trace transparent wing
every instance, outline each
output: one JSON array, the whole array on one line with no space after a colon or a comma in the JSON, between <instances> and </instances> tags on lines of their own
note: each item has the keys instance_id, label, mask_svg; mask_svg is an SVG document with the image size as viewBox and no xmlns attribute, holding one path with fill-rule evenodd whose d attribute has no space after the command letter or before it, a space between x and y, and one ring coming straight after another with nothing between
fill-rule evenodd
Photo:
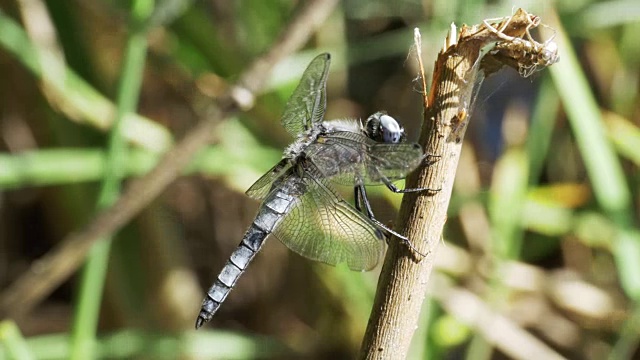
<instances>
[{"instance_id":1,"label":"transparent wing","mask_svg":"<svg viewBox=\"0 0 640 360\"><path fill-rule=\"evenodd\" d=\"M352 185L358 179L368 185L381 184L383 177L393 181L401 179L416 168L424 158L422 148L416 143L389 144L375 142L362 134L354 132L336 132L319 138L304 151L324 176L339 184Z\"/></svg>"},{"instance_id":2,"label":"transparent wing","mask_svg":"<svg viewBox=\"0 0 640 360\"><path fill-rule=\"evenodd\" d=\"M308 170L302 177L304 192L298 197L273 234L283 243L292 250L310 259L333 265L346 262L350 269L359 271L372 269L376 266L384 249L384 237L380 230L363 215L341 198L325 183L317 179L317 170Z\"/></svg>"},{"instance_id":3,"label":"transparent wing","mask_svg":"<svg viewBox=\"0 0 640 360\"><path fill-rule=\"evenodd\" d=\"M330 55L327 53L323 53L312 60L303 74L300 82L289 99L287 103L281 119L282 124L289 134L295 137L300 133L310 128L316 123L321 122L324 116L326 105L326 83L329 71L330 61Z\"/></svg>"},{"instance_id":4,"label":"transparent wing","mask_svg":"<svg viewBox=\"0 0 640 360\"><path fill-rule=\"evenodd\" d=\"M288 163L287 159L283 159L273 167L266 173L255 182L245 193L250 197L257 200L263 200L265 198L272 188L272 184L280 177L281 177L290 166Z\"/></svg>"}]
</instances>

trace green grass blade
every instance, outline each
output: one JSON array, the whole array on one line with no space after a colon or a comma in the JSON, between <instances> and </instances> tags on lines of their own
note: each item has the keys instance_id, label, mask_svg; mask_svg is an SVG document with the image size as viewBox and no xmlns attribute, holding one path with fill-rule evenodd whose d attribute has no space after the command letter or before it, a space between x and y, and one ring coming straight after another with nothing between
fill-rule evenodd
<instances>
[{"instance_id":1,"label":"green grass blade","mask_svg":"<svg viewBox=\"0 0 640 360\"><path fill-rule=\"evenodd\" d=\"M551 74L565 109L588 173L597 202L618 227L618 235L614 245L614 254L622 285L627 294L634 299L640 300L640 278L636 275L640 273L640 242L633 240L635 236L627 236L636 232L631 229L633 223L630 192L619 161L615 154L612 144L608 141L600 110L586 78L580 67L578 60L563 29L558 24L552 24L556 29L561 61L550 68Z\"/></svg>"},{"instance_id":2,"label":"green grass blade","mask_svg":"<svg viewBox=\"0 0 640 360\"><path fill-rule=\"evenodd\" d=\"M2 348L0 348L0 355L4 359L5 354L9 359L22 360L30 360L35 358L31 352L29 347L15 323L9 319L4 321L0 322L0 344L2 344Z\"/></svg>"},{"instance_id":3,"label":"green grass blade","mask_svg":"<svg viewBox=\"0 0 640 360\"><path fill-rule=\"evenodd\" d=\"M529 185L537 184L543 169L544 162L548 154L555 123L556 116L560 103L557 93L549 77L545 76L542 80L531 118L531 122L529 134L527 138L526 149L530 164L529 175Z\"/></svg>"},{"instance_id":4,"label":"green grass blade","mask_svg":"<svg viewBox=\"0 0 640 360\"><path fill-rule=\"evenodd\" d=\"M106 170L105 157L105 151L97 149L83 149L55 148L53 149L37 150L14 154L0 153L0 190L24 188L35 186L47 186L80 183L102 179ZM123 165L124 175L140 175L150 170L159 159L159 155L134 148ZM207 151L215 152L215 148Z\"/></svg>"},{"instance_id":5,"label":"green grass blade","mask_svg":"<svg viewBox=\"0 0 640 360\"><path fill-rule=\"evenodd\" d=\"M640 144L640 129L628 120L620 116L610 113L606 119L606 124L608 131L608 137L615 147L617 152L622 156L633 162L636 166L640 166Z\"/></svg>"},{"instance_id":6,"label":"green grass blade","mask_svg":"<svg viewBox=\"0 0 640 360\"><path fill-rule=\"evenodd\" d=\"M155 333L129 329L121 329L120 331L109 334L98 339L96 357L103 359L128 359L132 358L165 359L195 358L202 359L249 359L294 357L291 350L274 340L267 337L250 336L239 333L227 331L209 331L189 332L179 336L172 334ZM65 333L53 333L45 335L35 336L25 340L24 347L30 349L30 353L20 353L16 356L7 357L0 347L0 360L28 360L32 359L47 360L68 359L70 355L69 336Z\"/></svg>"},{"instance_id":7,"label":"green grass blade","mask_svg":"<svg viewBox=\"0 0 640 360\"><path fill-rule=\"evenodd\" d=\"M67 68L56 58L40 51L33 45L25 31L12 19L0 10L0 46L18 60L42 82L50 99L56 99L51 103L73 120L104 130L110 129L114 118L115 108L113 104L95 89L74 72ZM128 125L124 131L124 135L128 141L155 152L162 152L170 147L173 138L166 128L148 119L130 112L126 117ZM55 76L57 72L50 69L62 69L62 76ZM40 59L47 60L41 64Z\"/></svg>"},{"instance_id":8,"label":"green grass blade","mask_svg":"<svg viewBox=\"0 0 640 360\"><path fill-rule=\"evenodd\" d=\"M125 52L123 66L118 93L116 117L110 132L106 162L106 170L97 205L98 209L103 209L112 205L119 196L123 165L127 155L126 142L123 136L123 130L126 125L125 118L126 114L135 112L139 96L144 71L147 47L146 30L142 25L153 12L154 0L136 0L132 6L132 32L129 38ZM95 358L96 333L104 284L107 270L112 238L105 238L95 244L90 253L82 272L80 288L72 331L71 359L77 360Z\"/></svg>"},{"instance_id":9,"label":"green grass blade","mask_svg":"<svg viewBox=\"0 0 640 360\"><path fill-rule=\"evenodd\" d=\"M521 223L523 208L526 199L528 187L528 158L524 152L519 149L511 149L504 154L496 165L493 177L488 208L493 230L493 236L492 249L497 260L510 260L519 258L523 235L523 230ZM497 277L502 274L496 273Z\"/></svg>"}]
</instances>

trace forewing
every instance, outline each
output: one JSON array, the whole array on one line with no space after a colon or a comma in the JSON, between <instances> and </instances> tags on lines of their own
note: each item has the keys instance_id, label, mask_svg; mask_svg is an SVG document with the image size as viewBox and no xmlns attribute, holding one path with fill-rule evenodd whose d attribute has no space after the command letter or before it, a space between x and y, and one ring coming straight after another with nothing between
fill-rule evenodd
<instances>
[{"instance_id":1,"label":"forewing","mask_svg":"<svg viewBox=\"0 0 640 360\"><path fill-rule=\"evenodd\" d=\"M363 215L341 198L322 181L314 178L314 174L306 173L303 177L305 191L297 197L289 211L273 233L279 240L292 250L310 259L323 262L331 265L346 262L350 269L359 271L372 269L376 266L384 249L384 237L380 230Z\"/></svg>"},{"instance_id":2,"label":"forewing","mask_svg":"<svg viewBox=\"0 0 640 360\"><path fill-rule=\"evenodd\" d=\"M353 132L336 132L319 138L305 150L315 165L322 173L324 177L341 184L353 185L357 179L367 185L381 184L383 176L391 181L402 179L418 166L424 157L422 149L417 143L408 143L394 144L378 143L359 133Z\"/></svg>"},{"instance_id":3,"label":"forewing","mask_svg":"<svg viewBox=\"0 0 640 360\"><path fill-rule=\"evenodd\" d=\"M250 197L257 200L264 200L264 199L270 191L274 182L285 173L286 170L290 167L286 159L282 159L282 160L256 181L245 193Z\"/></svg>"},{"instance_id":4,"label":"forewing","mask_svg":"<svg viewBox=\"0 0 640 360\"><path fill-rule=\"evenodd\" d=\"M380 181L380 174L392 181L405 178L408 174L420 165L424 158L424 154L421 146L416 143L388 144L378 144L380 143L371 146L367 152L367 157L366 164L368 176L368 180L374 183Z\"/></svg>"},{"instance_id":5,"label":"forewing","mask_svg":"<svg viewBox=\"0 0 640 360\"><path fill-rule=\"evenodd\" d=\"M316 123L321 122L324 116L326 105L326 83L329 71L330 61L330 55L327 53L323 53L312 60L304 72L300 81L287 103L281 119L282 124L289 134L295 137L300 133L310 128Z\"/></svg>"}]
</instances>

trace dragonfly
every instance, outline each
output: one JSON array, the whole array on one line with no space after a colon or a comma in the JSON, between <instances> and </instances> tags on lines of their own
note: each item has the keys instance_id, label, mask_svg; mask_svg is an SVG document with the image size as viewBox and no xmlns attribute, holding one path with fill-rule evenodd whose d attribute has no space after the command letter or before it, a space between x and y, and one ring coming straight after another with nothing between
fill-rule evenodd
<instances>
[{"instance_id":1,"label":"dragonfly","mask_svg":"<svg viewBox=\"0 0 640 360\"><path fill-rule=\"evenodd\" d=\"M325 121L326 99L326 86L330 63L330 54L323 53L312 60L287 103L281 119L282 126L296 139L285 149L282 159L246 191L247 196L262 202L255 219L208 291L196 321L196 329L211 319L262 246L269 235L273 235L291 250L307 258L332 265L344 263L352 270L361 271L372 270L378 263L384 250L386 237L391 234L409 243L408 239L389 228L376 219L366 193L365 185L385 185L393 192L400 193L429 191L423 188L400 189L393 184L418 167L425 158L421 145L406 142L404 130L394 118L381 111L370 116L364 125L358 120L342 119ZM355 198L353 206L334 190L334 184L353 186Z\"/></svg>"}]
</instances>

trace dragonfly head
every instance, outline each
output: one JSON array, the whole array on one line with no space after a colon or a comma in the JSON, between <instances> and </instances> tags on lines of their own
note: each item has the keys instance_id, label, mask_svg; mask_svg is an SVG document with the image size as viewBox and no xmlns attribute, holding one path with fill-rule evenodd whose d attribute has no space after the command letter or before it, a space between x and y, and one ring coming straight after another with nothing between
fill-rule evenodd
<instances>
[{"instance_id":1,"label":"dragonfly head","mask_svg":"<svg viewBox=\"0 0 640 360\"><path fill-rule=\"evenodd\" d=\"M375 113L368 118L366 123L365 130L368 137L378 142L387 143L399 143L405 140L404 128L392 117L381 111Z\"/></svg>"}]
</instances>

